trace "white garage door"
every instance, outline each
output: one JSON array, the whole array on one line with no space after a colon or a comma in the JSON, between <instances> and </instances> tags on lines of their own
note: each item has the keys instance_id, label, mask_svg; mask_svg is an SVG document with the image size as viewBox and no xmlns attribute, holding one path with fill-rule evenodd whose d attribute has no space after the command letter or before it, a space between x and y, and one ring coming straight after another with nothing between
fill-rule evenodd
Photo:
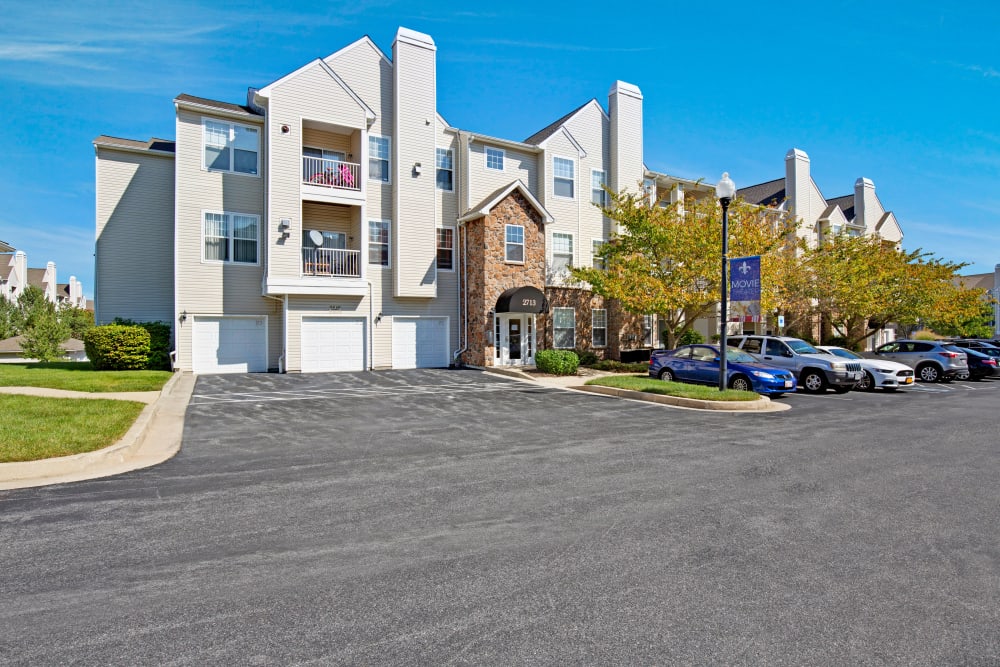
<instances>
[{"instance_id":1,"label":"white garage door","mask_svg":"<svg viewBox=\"0 0 1000 667\"><path fill-rule=\"evenodd\" d=\"M303 317L302 323L301 372L361 371L366 369L365 320L358 318Z\"/></svg>"},{"instance_id":2,"label":"white garage door","mask_svg":"<svg viewBox=\"0 0 1000 667\"><path fill-rule=\"evenodd\" d=\"M447 317L393 317L393 368L401 369L447 367L449 363L448 358L448 336Z\"/></svg>"},{"instance_id":3,"label":"white garage door","mask_svg":"<svg viewBox=\"0 0 1000 667\"><path fill-rule=\"evenodd\" d=\"M267 372L267 319L263 317L211 317L195 316L193 327L193 346L192 365L194 373L222 373Z\"/></svg>"}]
</instances>

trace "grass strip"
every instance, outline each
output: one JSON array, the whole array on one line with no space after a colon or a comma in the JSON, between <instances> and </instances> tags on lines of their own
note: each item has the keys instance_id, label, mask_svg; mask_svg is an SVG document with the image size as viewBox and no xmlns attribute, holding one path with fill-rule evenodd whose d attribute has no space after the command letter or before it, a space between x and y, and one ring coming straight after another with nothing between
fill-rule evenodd
<instances>
[{"instance_id":1,"label":"grass strip","mask_svg":"<svg viewBox=\"0 0 1000 667\"><path fill-rule=\"evenodd\" d=\"M586 384L612 387L622 389L671 396L714 401L753 401L759 398L758 393L732 390L719 391L717 387L673 382L667 382L643 376L633 375L618 375L590 379Z\"/></svg>"},{"instance_id":2,"label":"grass strip","mask_svg":"<svg viewBox=\"0 0 1000 667\"><path fill-rule=\"evenodd\" d=\"M48 363L8 363L0 364L0 386L38 387L98 393L114 392L159 391L172 375L170 371L137 370L133 371L95 371L89 362L52 362Z\"/></svg>"},{"instance_id":3,"label":"grass strip","mask_svg":"<svg viewBox=\"0 0 1000 667\"><path fill-rule=\"evenodd\" d=\"M64 399L17 395L0 395L0 462L28 461L63 456L92 451L111 445L121 438L133 424L145 405L139 402L102 399Z\"/></svg>"}]
</instances>

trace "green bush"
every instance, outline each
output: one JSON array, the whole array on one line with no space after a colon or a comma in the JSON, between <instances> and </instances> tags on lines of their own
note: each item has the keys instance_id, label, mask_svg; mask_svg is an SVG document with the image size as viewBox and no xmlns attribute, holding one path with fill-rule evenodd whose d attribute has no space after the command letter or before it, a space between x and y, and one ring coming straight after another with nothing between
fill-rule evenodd
<instances>
[{"instance_id":1,"label":"green bush","mask_svg":"<svg viewBox=\"0 0 1000 667\"><path fill-rule=\"evenodd\" d=\"M579 359L579 365L584 366L591 366L599 361L599 357L593 351L587 350L577 350L576 353Z\"/></svg>"},{"instance_id":2,"label":"green bush","mask_svg":"<svg viewBox=\"0 0 1000 667\"><path fill-rule=\"evenodd\" d=\"M171 337L171 328L169 324L164 322L139 322L115 317L113 324L128 326L140 326L150 334L150 350L147 364L145 368L149 370L171 370L169 354Z\"/></svg>"},{"instance_id":3,"label":"green bush","mask_svg":"<svg viewBox=\"0 0 1000 667\"><path fill-rule=\"evenodd\" d=\"M150 351L150 333L140 326L128 326L112 324L91 328L84 335L84 345L88 357L94 370L140 370L146 368Z\"/></svg>"},{"instance_id":4,"label":"green bush","mask_svg":"<svg viewBox=\"0 0 1000 667\"><path fill-rule=\"evenodd\" d=\"M693 329L689 329L682 333L677 342L678 346L683 345L699 344L704 342L704 337L697 331Z\"/></svg>"},{"instance_id":5,"label":"green bush","mask_svg":"<svg viewBox=\"0 0 1000 667\"><path fill-rule=\"evenodd\" d=\"M823 343L824 345L842 347L847 348L847 338L843 336L831 336Z\"/></svg>"},{"instance_id":6,"label":"green bush","mask_svg":"<svg viewBox=\"0 0 1000 667\"><path fill-rule=\"evenodd\" d=\"M939 338L933 332L926 330L916 332L913 336L913 339L918 340L934 341Z\"/></svg>"},{"instance_id":7,"label":"green bush","mask_svg":"<svg viewBox=\"0 0 1000 667\"><path fill-rule=\"evenodd\" d=\"M619 373L647 373L649 368L649 364L644 362L624 363L620 361L612 360L602 360L593 365L593 369L598 370Z\"/></svg>"},{"instance_id":8,"label":"green bush","mask_svg":"<svg viewBox=\"0 0 1000 667\"><path fill-rule=\"evenodd\" d=\"M537 369L542 372L557 375L575 375L578 369L579 363L579 358L575 352L568 350L541 350L536 353L535 360Z\"/></svg>"}]
</instances>

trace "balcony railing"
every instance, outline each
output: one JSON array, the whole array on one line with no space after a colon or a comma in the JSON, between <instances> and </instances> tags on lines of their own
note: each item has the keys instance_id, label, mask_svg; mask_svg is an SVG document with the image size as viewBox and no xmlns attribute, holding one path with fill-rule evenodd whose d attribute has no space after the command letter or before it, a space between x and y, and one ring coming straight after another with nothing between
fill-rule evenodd
<instances>
[{"instance_id":1,"label":"balcony railing","mask_svg":"<svg viewBox=\"0 0 1000 667\"><path fill-rule=\"evenodd\" d=\"M303 270L304 275L343 277L360 277L360 251L354 250L323 248L302 248Z\"/></svg>"},{"instance_id":2,"label":"balcony railing","mask_svg":"<svg viewBox=\"0 0 1000 667\"><path fill-rule=\"evenodd\" d=\"M356 191L361 190L360 169L360 164L341 161L303 156L303 182L307 184Z\"/></svg>"}]
</instances>

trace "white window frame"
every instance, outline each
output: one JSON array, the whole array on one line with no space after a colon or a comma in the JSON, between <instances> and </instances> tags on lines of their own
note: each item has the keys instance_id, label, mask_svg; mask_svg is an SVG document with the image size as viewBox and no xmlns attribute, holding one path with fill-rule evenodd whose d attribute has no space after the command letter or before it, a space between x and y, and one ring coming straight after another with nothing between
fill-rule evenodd
<instances>
[{"instance_id":1,"label":"white window frame","mask_svg":"<svg viewBox=\"0 0 1000 667\"><path fill-rule=\"evenodd\" d=\"M454 154L452 149L437 147L435 159L435 186L437 190L448 192L454 191ZM451 187L447 188L441 187L438 180L438 172L446 171L451 174ZM441 167L441 161L442 154L446 154L450 167Z\"/></svg>"},{"instance_id":2,"label":"white window frame","mask_svg":"<svg viewBox=\"0 0 1000 667\"><path fill-rule=\"evenodd\" d=\"M201 166L203 171L237 175L260 178L261 156L261 127L253 125L248 125L210 117L202 117L201 150ZM226 147L229 157L229 169L210 167L206 159L206 134L209 123L226 126L227 140ZM237 127L251 131L256 134L257 138L255 155L256 161L254 173L235 170L235 144Z\"/></svg>"},{"instance_id":3,"label":"white window frame","mask_svg":"<svg viewBox=\"0 0 1000 667\"><path fill-rule=\"evenodd\" d=\"M455 268L455 240L456 238L455 227L444 226L437 228L436 233L437 252L439 252L446 247L440 244L440 237L438 233L444 230L451 231L451 246L447 248L451 254L451 267L447 268L442 268L438 262L437 264L437 253L436 256L437 271L454 272Z\"/></svg>"},{"instance_id":4,"label":"white window frame","mask_svg":"<svg viewBox=\"0 0 1000 667\"><path fill-rule=\"evenodd\" d=\"M608 192L600 186L607 186L607 175L605 170L599 169L591 169L591 202L603 208L608 207ZM594 176L600 174L600 184L595 187ZM600 201L594 201L595 195L599 195Z\"/></svg>"},{"instance_id":5,"label":"white window frame","mask_svg":"<svg viewBox=\"0 0 1000 667\"><path fill-rule=\"evenodd\" d=\"M391 158L392 154L391 143L391 137L369 133L368 138L369 145L368 156L368 180L388 185L392 183L392 167ZM386 161L386 179L375 178L371 176L371 164L372 160ZM384 158L374 156L372 152L372 139L378 139L385 140L386 144L386 157Z\"/></svg>"},{"instance_id":6,"label":"white window frame","mask_svg":"<svg viewBox=\"0 0 1000 667\"><path fill-rule=\"evenodd\" d=\"M392 231L391 220L383 219L370 219L368 222L368 256L366 260L367 265L383 269L387 269L391 268L392 252ZM387 232L386 253L386 264L371 262L371 250L373 245L384 245L381 243L373 243L371 239L371 227L372 223L385 224Z\"/></svg>"},{"instance_id":7,"label":"white window frame","mask_svg":"<svg viewBox=\"0 0 1000 667\"><path fill-rule=\"evenodd\" d=\"M552 309L553 313L552 319L553 327L553 349L576 349L576 340L575 336L576 332L576 328L575 309L570 307L556 307ZM573 333L572 344L569 346L561 346L557 344L556 313L560 311L569 311L572 315L573 325L571 329ZM564 330L568 328L563 327L559 330Z\"/></svg>"},{"instance_id":8,"label":"white window frame","mask_svg":"<svg viewBox=\"0 0 1000 667\"><path fill-rule=\"evenodd\" d=\"M569 275L569 267L574 266L574 235L571 233L553 232L552 239L552 267L553 273L559 272L562 275ZM557 237L568 240L568 253L564 251L556 252L557 245L556 241ZM567 257L565 270L556 267L556 257Z\"/></svg>"},{"instance_id":9,"label":"white window frame","mask_svg":"<svg viewBox=\"0 0 1000 667\"><path fill-rule=\"evenodd\" d=\"M553 197L565 200L575 200L577 191L576 187L576 160L563 156L553 155L552 162L552 175ZM569 163L572 169L572 179L562 176L557 175L556 160L561 160ZM572 196L561 195L557 194L555 185L557 180L562 181L569 181L573 192Z\"/></svg>"},{"instance_id":10,"label":"white window frame","mask_svg":"<svg viewBox=\"0 0 1000 667\"><path fill-rule=\"evenodd\" d=\"M607 313L607 308L597 308L592 309L591 344L593 348L603 348L607 347L608 328ZM604 342L600 344L595 341L595 332L601 329L604 333ZM598 313L602 314L603 320L603 326L601 327L597 326L597 315Z\"/></svg>"},{"instance_id":11,"label":"white window frame","mask_svg":"<svg viewBox=\"0 0 1000 667\"><path fill-rule=\"evenodd\" d=\"M642 323L643 333L642 342L643 346L654 347L657 339L656 324L656 316L653 314L644 314Z\"/></svg>"},{"instance_id":12,"label":"white window frame","mask_svg":"<svg viewBox=\"0 0 1000 667\"><path fill-rule=\"evenodd\" d=\"M229 264L243 266L259 266L261 251L261 233L260 216L241 212L203 209L201 215L201 263L216 264ZM255 250L255 260L251 262L234 261L234 240L250 240L248 239L235 239L235 227L232 223L232 216L239 216L253 219L256 227ZM227 245L227 256L231 259L215 259L206 257L206 219L207 215L222 215L226 220L227 231L225 237L220 236L215 238L225 238Z\"/></svg>"},{"instance_id":13,"label":"white window frame","mask_svg":"<svg viewBox=\"0 0 1000 667\"><path fill-rule=\"evenodd\" d=\"M603 258L599 257L598 254L600 250L607 241L604 239L592 239L592 253L591 257L592 263L592 268L597 269L602 271L606 270L606 266L604 262Z\"/></svg>"},{"instance_id":14,"label":"white window frame","mask_svg":"<svg viewBox=\"0 0 1000 667\"><path fill-rule=\"evenodd\" d=\"M489 146L484 146L484 164L486 169L490 171L498 171L503 172L505 169L505 150ZM499 153L499 157L500 167L490 166L490 152Z\"/></svg>"},{"instance_id":15,"label":"white window frame","mask_svg":"<svg viewBox=\"0 0 1000 667\"><path fill-rule=\"evenodd\" d=\"M505 224L504 231L505 247L504 262L512 264L524 264L526 259L526 251L525 226L521 225ZM522 258L519 260L511 260L509 254L509 245L520 245ZM513 228L517 228L521 230L521 243L508 241L508 231Z\"/></svg>"}]
</instances>

